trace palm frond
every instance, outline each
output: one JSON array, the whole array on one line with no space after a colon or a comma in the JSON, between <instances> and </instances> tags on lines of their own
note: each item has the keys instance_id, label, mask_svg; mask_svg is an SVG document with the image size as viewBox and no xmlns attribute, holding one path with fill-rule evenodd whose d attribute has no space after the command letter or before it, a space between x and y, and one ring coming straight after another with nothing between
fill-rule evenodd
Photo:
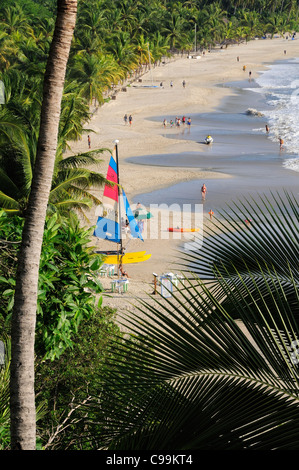
<instances>
[{"instance_id":1,"label":"palm frond","mask_svg":"<svg viewBox=\"0 0 299 470\"><path fill-rule=\"evenodd\" d=\"M219 244L209 243L203 252L192 254L191 258L199 270L210 274L209 281L204 281L186 268L185 283L176 290L170 299L154 296L148 301L138 301L133 312L120 315L121 323L134 334L114 345L109 367L111 371L110 382L102 383L99 377L100 408L94 403L95 419L103 424L102 444L103 448L128 450L141 449L227 449L298 449L298 442L296 430L299 420L299 360L298 356L299 332L298 314L299 310L298 278L295 269L298 259L287 248L289 243L296 245L297 235L293 221L298 215L295 198L287 196L285 206L279 196L275 200L281 209L267 203L264 207L250 200L255 219L250 230L241 223L244 215L239 204L232 221L227 215L225 227L227 237L221 238L218 225L214 235ZM206 272L203 257L210 255ZM239 237L244 234L244 256ZM269 227L276 229L267 239L266 235ZM277 240L276 250L266 247ZM106 413L113 417L109 420L105 419ZM286 237L286 246L281 242Z\"/></svg>"},{"instance_id":2,"label":"palm frond","mask_svg":"<svg viewBox=\"0 0 299 470\"><path fill-rule=\"evenodd\" d=\"M299 331L281 287L281 303L276 305L276 312L270 311L265 301L262 310L249 295L251 302L240 301L238 294L238 283L221 278L225 296L233 296L235 307L239 309L239 322L233 320L229 311L213 297L213 293L199 280L199 287L189 286L185 290L181 290L165 303L162 298L151 304L144 301L137 307L143 315L142 321L134 314L127 314L124 320L138 336L137 344L127 340L120 350L115 348L116 358L111 366L114 372L111 387L103 387L100 405L114 410L114 420L106 426L111 449L154 449L158 444L160 449L254 448L259 449L297 447L296 432L290 429L299 421L298 407L299 371L289 350L291 342L298 338ZM275 317L287 318L283 335L281 324L276 324ZM125 350L127 361L120 361Z\"/></svg>"}]
</instances>

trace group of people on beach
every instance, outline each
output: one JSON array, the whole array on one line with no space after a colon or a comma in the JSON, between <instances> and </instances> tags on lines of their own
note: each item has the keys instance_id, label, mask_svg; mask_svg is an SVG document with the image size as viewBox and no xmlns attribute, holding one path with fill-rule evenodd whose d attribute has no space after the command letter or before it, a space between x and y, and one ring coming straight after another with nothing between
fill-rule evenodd
<instances>
[{"instance_id":1,"label":"group of people on beach","mask_svg":"<svg viewBox=\"0 0 299 470\"><path fill-rule=\"evenodd\" d=\"M126 126L129 121L129 124L131 127L132 123L132 115L130 114L128 118L127 114L125 114L124 117L124 122Z\"/></svg>"},{"instance_id":2,"label":"group of people on beach","mask_svg":"<svg viewBox=\"0 0 299 470\"><path fill-rule=\"evenodd\" d=\"M182 82L182 85L184 89L186 87L186 83L185 78ZM173 88L174 84L172 80L170 82L170 87ZM163 82L161 82L160 85L160 87L163 87Z\"/></svg>"},{"instance_id":3,"label":"group of people on beach","mask_svg":"<svg viewBox=\"0 0 299 470\"><path fill-rule=\"evenodd\" d=\"M189 116L188 119L184 116L182 118L176 117L174 121L171 119L169 123L170 125L170 127L177 126L175 127L180 127L182 123L182 125L188 124L187 125L187 126L191 126L191 119ZM164 119L163 122L163 126L166 127L167 127L168 121L167 123L167 119Z\"/></svg>"}]
</instances>

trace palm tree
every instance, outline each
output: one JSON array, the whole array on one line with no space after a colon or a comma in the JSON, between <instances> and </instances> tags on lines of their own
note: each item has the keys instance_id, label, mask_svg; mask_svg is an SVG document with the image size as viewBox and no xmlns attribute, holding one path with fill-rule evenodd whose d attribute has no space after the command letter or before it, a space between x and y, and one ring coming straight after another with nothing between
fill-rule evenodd
<instances>
[{"instance_id":1,"label":"palm tree","mask_svg":"<svg viewBox=\"0 0 299 470\"><path fill-rule=\"evenodd\" d=\"M158 30L153 36L150 41L150 48L153 58L154 62L158 62L164 56L170 55L169 50L169 38L167 37L165 38Z\"/></svg>"},{"instance_id":2,"label":"palm tree","mask_svg":"<svg viewBox=\"0 0 299 470\"><path fill-rule=\"evenodd\" d=\"M53 177L49 199L49 208L51 212L58 211L61 216L66 210L73 209L83 211L90 208L91 204L101 202L92 194L91 190L102 186L105 178L96 170L100 163L98 156L106 149L100 149L64 158L64 151L70 150L68 142L72 140L78 140L82 136L84 122L88 121L90 114L87 105L75 88L73 83L65 86L63 97L56 156ZM26 114L26 106L22 97L22 93L18 93L19 107L17 107L16 100L8 101L9 108L14 112L10 114L7 109L2 112L0 127L2 131L2 139L0 136L0 205L6 212L25 215L32 182L38 136L38 123L29 117L32 113ZM38 118L40 112L39 108L35 108L34 116ZM19 118L14 117L18 114Z\"/></svg>"},{"instance_id":3,"label":"palm tree","mask_svg":"<svg viewBox=\"0 0 299 470\"><path fill-rule=\"evenodd\" d=\"M283 34L288 30L289 26L286 17L282 17L281 15L277 14L273 14L268 18L268 22L266 25L266 30L270 32L271 36L272 39L274 35L275 34Z\"/></svg>"},{"instance_id":4,"label":"palm tree","mask_svg":"<svg viewBox=\"0 0 299 470\"><path fill-rule=\"evenodd\" d=\"M13 68L1 76L5 84L6 98L6 106L0 110L0 177L1 183L0 206L8 212L25 214L32 181L37 146L40 111L41 80L36 78L26 79L26 75L21 75L17 69ZM63 153L68 149L67 141L76 140L81 137L84 123L89 119L88 105L82 100L73 84L69 84L65 88L63 99L59 132L59 143L57 153L57 162L63 157ZM76 163L73 168L78 168Z\"/></svg>"},{"instance_id":5,"label":"palm tree","mask_svg":"<svg viewBox=\"0 0 299 470\"><path fill-rule=\"evenodd\" d=\"M176 12L172 12L168 18L167 25L163 28L162 32L167 34L170 41L170 46L172 50L175 48L180 48L181 43L186 41L188 34L187 21L183 18Z\"/></svg>"},{"instance_id":6,"label":"palm tree","mask_svg":"<svg viewBox=\"0 0 299 470\"><path fill-rule=\"evenodd\" d=\"M185 283L169 299L155 298L135 305L142 315L139 319L137 312L124 314L123 319L125 325L130 325L135 341L129 338L120 346L115 345L117 360L111 362L111 385L99 382L100 406L95 396L93 411L95 420L103 425L96 445L111 450L230 450L271 450L298 449L297 427L299 420L298 404L299 376L299 328L298 225L299 219L298 202L294 196L286 194L271 199L264 196L257 201L251 200L230 207L208 232L205 243L187 257L184 253ZM244 223L244 215L252 220L250 226ZM93 435L97 435L96 423Z\"/></svg>"},{"instance_id":7,"label":"palm tree","mask_svg":"<svg viewBox=\"0 0 299 470\"><path fill-rule=\"evenodd\" d=\"M83 31L74 38L71 56L72 63L76 56L77 55L85 56L85 54L94 55L98 54L103 48L103 40L99 36L95 35L92 31L88 29L84 29Z\"/></svg>"},{"instance_id":8,"label":"palm tree","mask_svg":"<svg viewBox=\"0 0 299 470\"><path fill-rule=\"evenodd\" d=\"M44 81L44 90L36 160L33 181L23 232L18 264L11 329L11 338L12 348L10 392L11 430L11 449L16 450L34 450L36 446L36 417L34 383L34 344L40 256L43 238L45 220L56 154L61 102L65 77L66 68L77 15L77 0L58 0L56 24L48 60Z\"/></svg>"},{"instance_id":9,"label":"palm tree","mask_svg":"<svg viewBox=\"0 0 299 470\"><path fill-rule=\"evenodd\" d=\"M118 82L121 77L121 71L113 57L108 55L101 54L83 55L79 55L75 56L73 66L70 72L69 78L71 78L77 81L81 89L82 96L88 100L91 105L93 99L96 99L99 103L103 103L104 100L103 93L111 88L113 84Z\"/></svg>"},{"instance_id":10,"label":"palm tree","mask_svg":"<svg viewBox=\"0 0 299 470\"><path fill-rule=\"evenodd\" d=\"M199 12L198 18L198 22L204 30L206 32L203 34L201 34L202 37L207 34L210 38L210 43L220 42L224 36L225 32L225 24L226 12L220 8L217 4L210 4L206 8Z\"/></svg>"},{"instance_id":11,"label":"palm tree","mask_svg":"<svg viewBox=\"0 0 299 470\"><path fill-rule=\"evenodd\" d=\"M240 20L242 27L243 25L246 31L248 31L246 35L247 39L250 39L257 35L261 35L262 31L262 29L259 15L254 11L248 11L242 10L239 14L238 16Z\"/></svg>"},{"instance_id":12,"label":"palm tree","mask_svg":"<svg viewBox=\"0 0 299 470\"><path fill-rule=\"evenodd\" d=\"M112 34L108 44L106 45L106 49L108 53L112 55L119 66L123 73L122 74L124 78L138 67L139 58L137 54L135 46L131 43L131 38L128 32L121 32L118 34Z\"/></svg>"},{"instance_id":13,"label":"palm tree","mask_svg":"<svg viewBox=\"0 0 299 470\"><path fill-rule=\"evenodd\" d=\"M4 10L4 17L1 23L2 28L7 34L11 35L16 32L19 32L25 35L33 31L29 24L27 15L25 14L20 5L16 4L15 6L9 7Z\"/></svg>"}]
</instances>

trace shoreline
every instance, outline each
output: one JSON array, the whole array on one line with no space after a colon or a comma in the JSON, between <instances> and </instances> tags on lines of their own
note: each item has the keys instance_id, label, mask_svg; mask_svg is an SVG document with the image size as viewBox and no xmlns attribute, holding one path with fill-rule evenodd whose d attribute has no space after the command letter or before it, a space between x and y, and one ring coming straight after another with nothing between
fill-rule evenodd
<instances>
[{"instance_id":1,"label":"shoreline","mask_svg":"<svg viewBox=\"0 0 299 470\"><path fill-rule=\"evenodd\" d=\"M261 71L278 60L283 60L299 57L299 44L296 40L291 42L279 39L252 41L246 44L236 45L207 54L199 60L193 59L181 58L156 68L152 72L155 83L163 82L163 89L151 89L128 87L126 92L119 92L116 99L100 107L85 127L95 131L91 136L92 148L112 148L114 139L119 139L120 180L130 201L142 194L169 187L176 184L210 178L219 178L222 182L229 181L233 176L228 169L221 174L214 171L206 171L201 168L165 167L154 167L150 165L140 165L127 161L128 158L144 156L158 156L182 152L203 154L203 147L193 140L183 140L163 136L163 123L156 120L161 116L216 112L225 99L233 99L236 91L225 84L247 79L249 69L253 80ZM129 292L124 294L115 294L110 298L104 298L104 304L112 306L121 310L126 309L134 298L152 293L153 272L160 274L172 270L173 262L182 239L156 240L146 239L142 245L134 240L130 243L128 251L135 251L145 250L153 255L147 262L127 265L126 269L129 273ZM76 153L87 150L87 137L72 145L72 151ZM125 113L133 115L132 127L124 124L123 117ZM110 153L106 152L101 171L106 175ZM110 279L103 278L104 289L110 291ZM105 249L103 241L97 241L97 248ZM150 75L150 71L142 78L145 82ZM173 89L169 85L170 79L175 83ZM183 79L186 80L186 89L181 84ZM243 65L247 66L246 73L242 69ZM283 49L288 49L285 57ZM96 224L96 216L91 223ZM237 55L241 59L237 63Z\"/></svg>"}]
</instances>

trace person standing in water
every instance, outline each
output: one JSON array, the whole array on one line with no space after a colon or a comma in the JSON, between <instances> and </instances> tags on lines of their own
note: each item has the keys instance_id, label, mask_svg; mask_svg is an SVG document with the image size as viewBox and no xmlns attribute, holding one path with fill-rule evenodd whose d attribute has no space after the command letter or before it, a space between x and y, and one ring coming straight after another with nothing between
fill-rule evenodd
<instances>
[{"instance_id":1,"label":"person standing in water","mask_svg":"<svg viewBox=\"0 0 299 470\"><path fill-rule=\"evenodd\" d=\"M202 200L204 201L206 197L207 189L205 184L203 184L201 188Z\"/></svg>"}]
</instances>

